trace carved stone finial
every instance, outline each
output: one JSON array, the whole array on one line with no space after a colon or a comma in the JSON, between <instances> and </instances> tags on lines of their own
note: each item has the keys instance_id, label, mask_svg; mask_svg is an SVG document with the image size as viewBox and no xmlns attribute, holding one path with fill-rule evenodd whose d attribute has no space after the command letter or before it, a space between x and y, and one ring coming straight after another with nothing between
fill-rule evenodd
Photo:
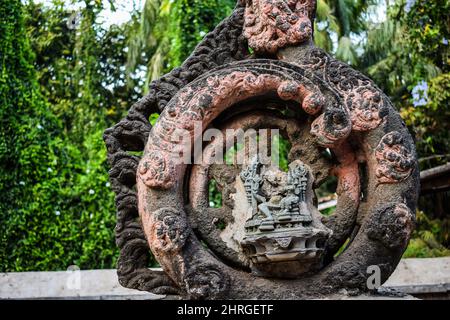
<instances>
[{"instance_id":1,"label":"carved stone finial","mask_svg":"<svg viewBox=\"0 0 450 320\"><path fill-rule=\"evenodd\" d=\"M244 35L248 40L249 46L258 53L265 53L274 54L281 48L291 45L295 45L310 40L313 33L313 19L315 11L316 0L247 0L246 4L244 30Z\"/></svg>"}]
</instances>

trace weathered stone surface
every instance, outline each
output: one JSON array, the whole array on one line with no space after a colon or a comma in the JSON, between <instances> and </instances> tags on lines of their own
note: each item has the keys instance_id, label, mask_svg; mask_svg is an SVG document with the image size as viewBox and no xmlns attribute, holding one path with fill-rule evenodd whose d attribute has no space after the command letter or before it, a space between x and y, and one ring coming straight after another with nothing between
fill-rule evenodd
<instances>
[{"instance_id":1,"label":"weathered stone surface","mask_svg":"<svg viewBox=\"0 0 450 320\"><path fill-rule=\"evenodd\" d=\"M388 99L368 78L314 46L311 40L315 1L283 0L241 0L233 14L207 36L184 65L152 84L149 95L132 107L127 117L104 134L112 169L110 174L116 197L118 211L117 242L122 251L119 261L119 279L124 286L161 293L178 293L186 297L198 299L235 298L269 298L292 299L308 297L320 298L344 290L367 293L368 268L375 265L379 268L381 282L385 281L394 270L408 242L414 223L414 215L418 192L418 168L413 141L400 117ZM295 279L284 279L292 265L282 254L278 265L259 274L249 273L249 266L255 271L260 267L242 246L249 244L276 242L279 250L288 250L291 243L308 236L297 230L287 237L274 238L276 223L270 221L271 211L257 207L266 216L256 228L267 233L264 239L252 238L242 230L251 222L239 199L238 177L243 167L228 168L222 165L180 163L179 158L183 145L172 138L181 132L190 139L187 145L191 149L202 133L195 130L195 123L201 123L203 129L217 126L221 131L234 127L257 128L278 128L291 143L289 162L300 161L309 167L311 178L307 199L309 211L315 211L313 191L331 174L338 178L337 211L330 217L317 217L317 224L324 233L323 259L317 266L289 276ZM209 208L207 196L208 183L214 177L223 195L222 208ZM149 246L165 273L155 274L144 267ZM214 158L216 149L224 148L223 142L212 141L202 150L206 158ZM161 114L153 129L148 122L148 115L159 110ZM285 212L287 217L297 210L302 211L300 203ZM250 57L245 37L259 58ZM339 256L334 256L347 239L349 243ZM127 151L143 151L142 158L127 153ZM300 195L291 195L292 201L302 203ZM218 224L225 224L224 231L217 228ZM274 189L267 188L266 193L276 193ZM256 203L249 206L255 211Z\"/></svg>"},{"instance_id":2,"label":"weathered stone surface","mask_svg":"<svg viewBox=\"0 0 450 320\"><path fill-rule=\"evenodd\" d=\"M242 169L239 178L243 181L249 205L248 209L251 213L244 226L246 233L240 244L251 263L253 273L259 276L286 278L296 278L306 273L318 270L322 267L322 260L326 242L332 232L322 224L320 213L312 203L313 193L313 177L310 169L301 160L296 160L289 165L289 171L286 173L273 166L263 166L259 161L258 156L255 156L250 164Z\"/></svg>"},{"instance_id":3,"label":"weathered stone surface","mask_svg":"<svg viewBox=\"0 0 450 320\"><path fill-rule=\"evenodd\" d=\"M88 300L158 300L167 298L167 296L154 294L125 288L119 284L117 276L117 270L76 270L72 271L34 272L0 273L0 299L62 299L75 300L79 299ZM153 272L162 272L159 270L153 270Z\"/></svg>"},{"instance_id":4,"label":"weathered stone surface","mask_svg":"<svg viewBox=\"0 0 450 320\"><path fill-rule=\"evenodd\" d=\"M82 270L78 273L80 286L78 289L76 279L77 275L76 271L68 272L64 271L56 272L36 272L0 273L0 299L109 299L142 300L167 299L177 299L177 296L156 295L145 292L123 288L119 283L117 277L117 270ZM341 300L354 299L382 299L413 299L405 294L429 295L450 293L450 257L441 258L402 259L393 273L380 289L383 294L363 294L355 296L352 291L343 289L338 294L328 295L323 299L337 299ZM154 269L154 273L162 271Z\"/></svg>"},{"instance_id":5,"label":"weathered stone surface","mask_svg":"<svg viewBox=\"0 0 450 320\"><path fill-rule=\"evenodd\" d=\"M170 279L158 275L165 284L161 287L157 286L151 280L156 276L146 269L149 253L149 248L139 221L136 194L133 188L136 183L136 173L139 157L129 154L128 151L143 151L151 126L148 120L149 115L153 113L159 113L181 88L207 71L217 66L234 61L243 59L249 55L246 41L242 34L242 29L244 8L238 5L232 15L226 19L204 38L191 55L182 65L160 79L151 83L149 93L142 99L132 106L126 118L113 127L105 131L104 138L108 152L108 160L111 167L110 174L111 183L116 195L117 218L116 233L116 242L120 249L120 255L118 263L119 282L126 287L135 288L143 290L156 290L166 293L175 293L179 290L173 287Z\"/></svg>"},{"instance_id":6,"label":"weathered stone surface","mask_svg":"<svg viewBox=\"0 0 450 320\"><path fill-rule=\"evenodd\" d=\"M313 27L311 18L315 12L315 1L255 0L247 0L246 3L244 34L249 41L249 45L258 53L265 53L274 54L281 48L290 45L294 45L309 40L312 36Z\"/></svg>"}]
</instances>

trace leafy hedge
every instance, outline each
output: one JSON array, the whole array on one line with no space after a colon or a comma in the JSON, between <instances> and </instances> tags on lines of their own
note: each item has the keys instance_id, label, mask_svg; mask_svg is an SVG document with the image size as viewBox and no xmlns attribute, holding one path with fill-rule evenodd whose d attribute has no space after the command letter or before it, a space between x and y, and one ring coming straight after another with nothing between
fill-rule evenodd
<instances>
[{"instance_id":1,"label":"leafy hedge","mask_svg":"<svg viewBox=\"0 0 450 320\"><path fill-rule=\"evenodd\" d=\"M106 152L102 137L103 131L124 116L131 104L143 95L143 79L137 75L127 75L125 71L130 39L134 35L133 22L104 29L98 18L106 3L99 1L91 2L82 8L76 30L69 28L66 23L72 13L67 10L64 1L52 0L50 8L28 1L24 7L19 0L0 2L0 60L1 64L0 97L0 271L63 270L74 263L82 269L115 268L118 251L114 239L115 214L114 195L108 182ZM173 3L170 35L175 39L170 51L173 62L183 60L202 36L216 25L231 10L234 0L184 0ZM127 76L132 78L133 86L127 85Z\"/></svg>"},{"instance_id":2,"label":"leafy hedge","mask_svg":"<svg viewBox=\"0 0 450 320\"><path fill-rule=\"evenodd\" d=\"M103 130L122 118L133 102L143 95L146 74L147 82L178 65L186 58L201 38L229 13L235 4L235 0L146 0L143 13L134 13L129 23L104 29L98 18L105 6L115 1L79 1L82 6L79 23L76 29L67 28L67 20L71 15L64 0L51 0L50 7L28 1L8 0L0 3L0 271L63 270L74 263L83 269L114 268L118 251L114 242L115 211L113 194L108 183L106 152L102 138ZM420 157L436 154L448 155L450 148L449 105L450 93L448 1L413 1L395 0L388 10L388 20L367 33L367 43L361 47L363 54L353 66L365 70L393 100L410 128L415 130ZM332 33L336 31L340 40L334 53L343 52L342 45L349 32L360 34L367 3L359 0L353 9L346 1L319 0L316 36L317 44L333 52ZM423 214L406 256L431 256L449 253L438 244L448 240L448 228L434 220L428 220ZM424 169L448 160L447 156L424 163ZM423 95L416 99L414 91L426 89L427 103L422 103ZM221 198L212 185L211 192L218 204ZM354 19L349 28L342 28L348 19ZM352 55L358 51L353 48L347 48ZM350 57L339 57L350 62ZM346 14L334 16L338 12Z\"/></svg>"},{"instance_id":3,"label":"leafy hedge","mask_svg":"<svg viewBox=\"0 0 450 320\"><path fill-rule=\"evenodd\" d=\"M69 265L76 264L83 268L101 268L114 266L117 253L113 236L114 220L113 196L107 180L106 152L101 138L104 127L97 127L88 132L81 146L70 142L67 138L61 121L56 118L45 98L41 93L33 65L34 57L25 31L23 6L19 0L1 1L0 14L3 20L0 26L0 161L0 271L53 270L66 269Z\"/></svg>"}]
</instances>

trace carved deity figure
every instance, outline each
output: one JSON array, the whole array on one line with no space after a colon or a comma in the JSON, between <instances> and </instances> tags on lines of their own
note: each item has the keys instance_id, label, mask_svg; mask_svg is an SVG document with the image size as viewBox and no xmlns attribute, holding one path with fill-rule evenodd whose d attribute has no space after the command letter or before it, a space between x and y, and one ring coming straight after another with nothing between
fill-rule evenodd
<instances>
[{"instance_id":1,"label":"carved deity figure","mask_svg":"<svg viewBox=\"0 0 450 320\"><path fill-rule=\"evenodd\" d=\"M251 217L248 221L257 222L259 231L271 231L275 229L278 222L291 222L295 216L302 216L301 221L310 221L311 218L306 205L302 206L306 199L306 191L308 180L308 173L304 165L300 163L292 163L287 174L276 168L271 167L266 168L261 165L257 156L255 156L247 167L242 170L240 176L243 181L248 201L252 211Z\"/></svg>"},{"instance_id":2,"label":"carved deity figure","mask_svg":"<svg viewBox=\"0 0 450 320\"><path fill-rule=\"evenodd\" d=\"M257 155L251 161L249 166L240 173L240 176L244 183L244 187L246 191L247 199L251 207L252 213L251 219L253 219L261 212L265 217L261 223L260 229L262 230L269 231L274 229L273 218L271 210L277 207L276 202L280 202L274 198L267 201L266 196L261 190L261 186L263 182L263 178L260 171L262 166Z\"/></svg>"},{"instance_id":3,"label":"carved deity figure","mask_svg":"<svg viewBox=\"0 0 450 320\"><path fill-rule=\"evenodd\" d=\"M287 177L287 184L285 188L287 195L282 200L280 204L283 210L279 216L279 220L284 221L292 219L292 215L297 215L302 214L307 215L306 212L301 212L300 207L300 203L306 201L306 189L308 180L307 177L307 172L303 164L294 165L289 169Z\"/></svg>"},{"instance_id":4,"label":"carved deity figure","mask_svg":"<svg viewBox=\"0 0 450 320\"><path fill-rule=\"evenodd\" d=\"M259 174L260 169L262 164L258 161L258 156L255 156L248 167L241 171L240 176L244 184L244 187L246 191L247 199L251 206L253 210L252 217L257 213L257 205L258 201L257 194L260 188L261 182L262 184L262 179Z\"/></svg>"}]
</instances>

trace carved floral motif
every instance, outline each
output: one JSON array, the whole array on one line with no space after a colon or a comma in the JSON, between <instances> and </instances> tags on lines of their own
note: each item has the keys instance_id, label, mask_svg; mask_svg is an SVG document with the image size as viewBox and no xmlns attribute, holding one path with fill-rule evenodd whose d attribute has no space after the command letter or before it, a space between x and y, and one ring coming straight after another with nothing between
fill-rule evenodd
<instances>
[{"instance_id":1,"label":"carved floral motif","mask_svg":"<svg viewBox=\"0 0 450 320\"><path fill-rule=\"evenodd\" d=\"M173 251L181 249L189 235L189 229L184 218L180 216L179 212L173 208L167 207L157 210L153 215L155 221L152 226L153 241L157 249L163 251Z\"/></svg>"},{"instance_id":2,"label":"carved floral motif","mask_svg":"<svg viewBox=\"0 0 450 320\"><path fill-rule=\"evenodd\" d=\"M344 110L338 108L330 107L325 112L315 119L311 126L311 134L317 138L317 142L322 146L326 147L330 147L335 146L336 142L344 140L350 133L352 128L352 124L348 113Z\"/></svg>"},{"instance_id":3,"label":"carved floral motif","mask_svg":"<svg viewBox=\"0 0 450 320\"><path fill-rule=\"evenodd\" d=\"M407 244L414 228L415 218L411 211L405 203L399 203L395 204L391 204L385 205L376 210L368 229L368 238L380 241L385 246L391 249L395 249L404 248Z\"/></svg>"},{"instance_id":4,"label":"carved floral motif","mask_svg":"<svg viewBox=\"0 0 450 320\"><path fill-rule=\"evenodd\" d=\"M380 110L383 103L383 98L382 93L376 90L372 87L357 87L352 89L346 97L346 103L349 109L353 127L354 130L361 131L367 131L376 128L381 124L384 114Z\"/></svg>"},{"instance_id":5,"label":"carved floral motif","mask_svg":"<svg viewBox=\"0 0 450 320\"><path fill-rule=\"evenodd\" d=\"M170 159L163 154L153 153L149 153L141 162L138 169L139 177L147 186L151 187L162 188L166 189L171 187L175 183L172 179L175 170L173 164Z\"/></svg>"},{"instance_id":6,"label":"carved floral motif","mask_svg":"<svg viewBox=\"0 0 450 320\"><path fill-rule=\"evenodd\" d=\"M399 131L394 131L383 136L375 151L375 156L378 162L378 165L376 169L376 175L380 183L397 183L409 178L415 163L414 157L409 148L405 145L403 136Z\"/></svg>"},{"instance_id":7,"label":"carved floral motif","mask_svg":"<svg viewBox=\"0 0 450 320\"><path fill-rule=\"evenodd\" d=\"M297 63L306 69L311 70L336 90L342 97L344 101L344 107L350 116L353 131L367 131L372 130L380 126L387 113L387 102L382 92L374 85L372 81L340 61L335 60L322 50L317 48L312 48L306 52L305 57Z\"/></svg>"},{"instance_id":8,"label":"carved floral motif","mask_svg":"<svg viewBox=\"0 0 450 320\"><path fill-rule=\"evenodd\" d=\"M187 285L187 291L191 298L197 299L208 298L212 299L219 298L228 288L229 284L229 280L226 274L215 265L204 263L196 263L190 267L189 270L185 277L186 287Z\"/></svg>"}]
</instances>

